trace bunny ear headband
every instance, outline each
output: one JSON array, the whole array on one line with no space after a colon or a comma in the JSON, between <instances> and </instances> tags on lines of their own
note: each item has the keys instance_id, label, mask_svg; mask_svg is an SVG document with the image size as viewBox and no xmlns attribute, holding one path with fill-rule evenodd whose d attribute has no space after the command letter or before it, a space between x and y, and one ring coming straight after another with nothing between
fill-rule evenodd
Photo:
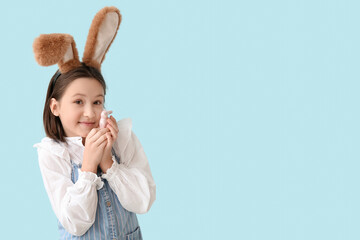
<instances>
[{"instance_id":1,"label":"bunny ear headband","mask_svg":"<svg viewBox=\"0 0 360 240\"><path fill-rule=\"evenodd\" d=\"M101 69L101 65L109 48L115 37L121 21L121 15L118 9L114 7L105 7L98 12L94 18L91 25L87 39L82 61L87 65L95 68L100 71ZM44 66L48 66L58 64L60 73L65 73L82 65L81 64L76 47L75 42L72 36L68 34L42 34L34 40L33 47L35 58L39 65Z\"/></svg>"}]
</instances>

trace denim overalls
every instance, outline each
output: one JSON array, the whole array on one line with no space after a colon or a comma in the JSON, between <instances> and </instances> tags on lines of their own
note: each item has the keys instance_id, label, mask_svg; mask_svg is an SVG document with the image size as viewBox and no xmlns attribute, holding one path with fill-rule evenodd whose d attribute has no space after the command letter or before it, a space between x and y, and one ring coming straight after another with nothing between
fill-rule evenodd
<instances>
[{"instance_id":1,"label":"denim overalls","mask_svg":"<svg viewBox=\"0 0 360 240\"><path fill-rule=\"evenodd\" d=\"M106 179L102 179L104 183L103 187L97 191L98 195L98 202L95 221L94 223L84 235L80 236L76 236L72 235L65 230L58 220L58 227L60 235L60 239L74 239L109 240L142 240L141 232L135 212L130 212L123 208L116 195L112 190ZM79 174L78 170L81 168L81 164L78 165L71 161L72 169L71 177L73 184L77 181ZM120 159L115 155L113 150L113 154L119 164Z\"/></svg>"}]
</instances>

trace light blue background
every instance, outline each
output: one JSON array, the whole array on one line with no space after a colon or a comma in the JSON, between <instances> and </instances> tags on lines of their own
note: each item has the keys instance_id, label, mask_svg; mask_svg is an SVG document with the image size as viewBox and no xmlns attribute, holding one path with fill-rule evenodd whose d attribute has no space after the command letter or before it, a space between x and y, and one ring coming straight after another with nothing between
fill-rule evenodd
<instances>
[{"instance_id":1,"label":"light blue background","mask_svg":"<svg viewBox=\"0 0 360 240\"><path fill-rule=\"evenodd\" d=\"M314 239L341 240L360 238L359 150L360 138L359 122L360 6L358 1L335 0L269 1L264 0L246 1L118 1L83 0L71 1L20 0L3 2L0 16L1 36L1 119L1 160L2 166L0 210L1 239L57 239L56 219L45 191L37 162L37 151L31 146L43 137L42 114L47 85L57 66L39 67L33 58L32 41L41 33L68 33L73 35L81 57L91 20L100 8L111 5L118 7L124 17L117 36L104 62L102 70L108 84L107 107L115 111L116 119L132 117L134 129L146 151L157 187L157 199L149 213L138 216L145 240L215 239L278 240Z\"/></svg>"}]
</instances>

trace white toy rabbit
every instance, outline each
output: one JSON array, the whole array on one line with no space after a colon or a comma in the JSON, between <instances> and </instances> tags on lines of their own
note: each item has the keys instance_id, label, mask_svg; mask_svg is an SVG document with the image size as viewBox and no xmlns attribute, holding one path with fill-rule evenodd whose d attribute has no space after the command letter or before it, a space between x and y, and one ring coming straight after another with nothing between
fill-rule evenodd
<instances>
[{"instance_id":1,"label":"white toy rabbit","mask_svg":"<svg viewBox=\"0 0 360 240\"><path fill-rule=\"evenodd\" d=\"M108 117L108 115L112 113L112 111L103 110L101 114L101 118L99 124L100 128L105 128L106 126L107 121Z\"/></svg>"}]
</instances>

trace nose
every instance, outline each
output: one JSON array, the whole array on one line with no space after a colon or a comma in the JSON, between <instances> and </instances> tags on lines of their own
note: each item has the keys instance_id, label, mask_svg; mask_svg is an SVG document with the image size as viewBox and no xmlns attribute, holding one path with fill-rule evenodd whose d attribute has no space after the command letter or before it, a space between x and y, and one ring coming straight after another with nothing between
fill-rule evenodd
<instances>
[{"instance_id":1,"label":"nose","mask_svg":"<svg viewBox=\"0 0 360 240\"><path fill-rule=\"evenodd\" d=\"M87 104L84 109L84 116L91 119L95 117L95 110L93 106L91 105L93 104Z\"/></svg>"}]
</instances>

